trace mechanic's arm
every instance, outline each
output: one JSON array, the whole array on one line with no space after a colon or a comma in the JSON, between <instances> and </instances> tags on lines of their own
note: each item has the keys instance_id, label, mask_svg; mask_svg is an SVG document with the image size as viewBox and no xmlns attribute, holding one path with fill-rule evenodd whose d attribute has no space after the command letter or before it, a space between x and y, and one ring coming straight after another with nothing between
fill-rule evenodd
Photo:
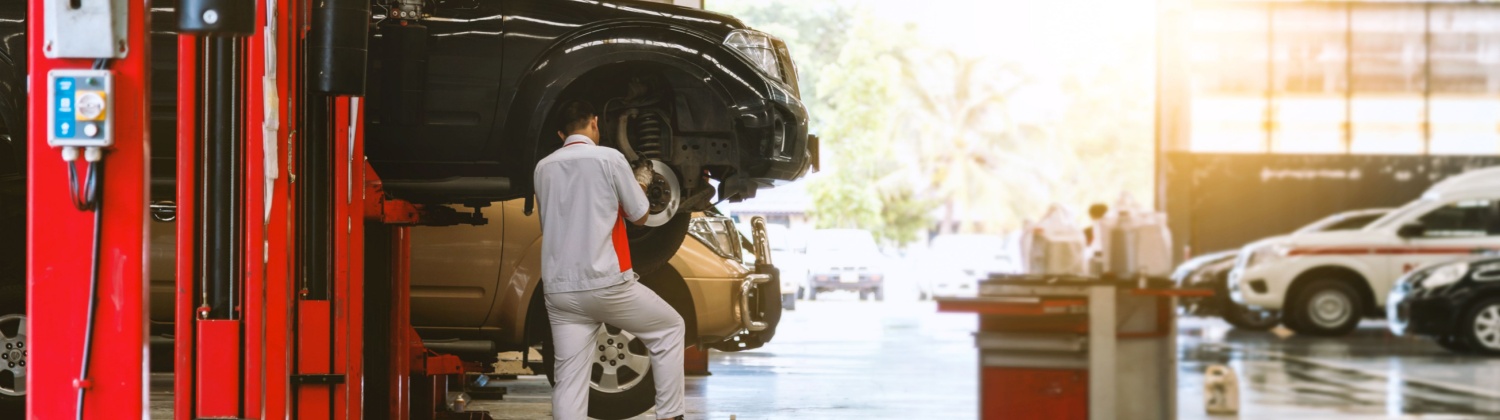
<instances>
[{"instance_id":1,"label":"mechanic's arm","mask_svg":"<svg viewBox=\"0 0 1500 420\"><path fill-rule=\"evenodd\" d=\"M649 215L649 202L646 197L642 186L637 180L624 156L620 155L617 159L608 159L609 173L620 201L621 208L627 220L636 225L644 225Z\"/></svg>"}]
</instances>

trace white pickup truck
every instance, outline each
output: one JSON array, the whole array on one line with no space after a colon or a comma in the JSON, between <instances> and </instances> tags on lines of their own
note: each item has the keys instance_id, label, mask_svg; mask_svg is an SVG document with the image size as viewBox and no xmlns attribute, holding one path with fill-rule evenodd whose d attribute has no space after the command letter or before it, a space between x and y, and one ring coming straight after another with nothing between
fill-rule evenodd
<instances>
[{"instance_id":1,"label":"white pickup truck","mask_svg":"<svg viewBox=\"0 0 1500 420\"><path fill-rule=\"evenodd\" d=\"M1272 238L1250 244L1241 249L1229 277L1228 288L1234 301L1247 306L1283 310L1283 324L1301 334L1332 336L1351 332L1364 316L1380 316L1389 290L1399 277L1421 266L1473 255L1500 251L1500 167L1471 171L1445 179L1431 187L1422 197L1403 206L1359 230L1322 232Z\"/></svg>"}]
</instances>

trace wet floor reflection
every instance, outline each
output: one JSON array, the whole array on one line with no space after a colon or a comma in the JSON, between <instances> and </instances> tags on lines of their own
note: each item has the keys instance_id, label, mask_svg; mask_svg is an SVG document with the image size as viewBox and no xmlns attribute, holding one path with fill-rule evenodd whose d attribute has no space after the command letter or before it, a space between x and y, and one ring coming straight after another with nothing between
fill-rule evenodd
<instances>
[{"instance_id":1,"label":"wet floor reflection","mask_svg":"<svg viewBox=\"0 0 1500 420\"><path fill-rule=\"evenodd\" d=\"M1500 360L1448 353L1425 339L1394 337L1378 323L1369 323L1349 336L1333 338L1296 336L1287 331L1257 332L1235 330L1217 320L1185 319L1179 333L1179 413L1182 418L1205 418L1202 402L1202 372L1209 364L1225 364L1239 372L1241 389L1241 418L1259 418L1282 415L1397 417L1416 415L1449 415L1464 418L1500 416Z\"/></svg>"}]
</instances>

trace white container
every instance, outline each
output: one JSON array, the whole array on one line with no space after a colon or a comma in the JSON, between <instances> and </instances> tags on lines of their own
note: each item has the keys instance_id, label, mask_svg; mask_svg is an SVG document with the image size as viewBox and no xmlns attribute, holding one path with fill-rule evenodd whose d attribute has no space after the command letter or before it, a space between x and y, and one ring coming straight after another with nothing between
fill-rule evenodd
<instances>
[{"instance_id":1,"label":"white container","mask_svg":"<svg viewBox=\"0 0 1500 420\"><path fill-rule=\"evenodd\" d=\"M1072 215L1060 206L1054 204L1042 219L1036 223L1027 225L1022 241L1026 274L1055 275L1086 275L1088 270L1087 247L1084 233L1073 221Z\"/></svg>"},{"instance_id":2,"label":"white container","mask_svg":"<svg viewBox=\"0 0 1500 420\"><path fill-rule=\"evenodd\" d=\"M1099 241L1102 275L1123 279L1133 279L1139 277L1168 277L1172 271L1171 240L1165 214L1141 208L1127 197L1123 197L1113 214L1101 220L1096 229Z\"/></svg>"}]
</instances>

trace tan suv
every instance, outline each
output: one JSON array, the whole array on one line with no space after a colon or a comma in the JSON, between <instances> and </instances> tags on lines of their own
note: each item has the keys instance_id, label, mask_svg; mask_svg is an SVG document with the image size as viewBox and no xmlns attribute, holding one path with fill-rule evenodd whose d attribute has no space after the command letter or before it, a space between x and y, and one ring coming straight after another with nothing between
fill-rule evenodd
<instances>
[{"instance_id":1,"label":"tan suv","mask_svg":"<svg viewBox=\"0 0 1500 420\"><path fill-rule=\"evenodd\" d=\"M499 211L485 212L490 220L483 226L414 227L411 232L411 321L429 348L473 360L493 362L498 352L540 348L543 360L528 360L534 371L551 374L550 330L539 284L541 237L538 215L526 215L522 199L497 204ZM757 240L753 243L742 237L728 217L698 214L690 221L688 235L696 240L685 240L666 265L650 273L642 273L641 283L655 291L680 312L688 328L687 344L729 352L757 348L772 339L781 314L779 273L770 263L763 222L750 229ZM598 333L600 343L625 343L624 348L609 349L615 363L598 362L592 368L590 417L623 418L640 414L655 404L647 349L627 331L601 327ZM170 223L152 223L152 319L159 333L172 322L174 238Z\"/></svg>"}]
</instances>

